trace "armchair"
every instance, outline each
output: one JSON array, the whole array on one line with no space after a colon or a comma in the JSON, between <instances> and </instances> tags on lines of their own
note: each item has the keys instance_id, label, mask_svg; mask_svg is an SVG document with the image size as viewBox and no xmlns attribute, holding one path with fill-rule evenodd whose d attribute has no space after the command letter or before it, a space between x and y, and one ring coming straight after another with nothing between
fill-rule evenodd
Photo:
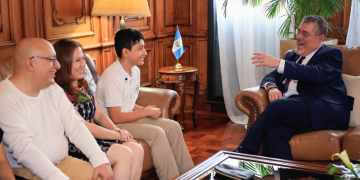
<instances>
[{"instance_id":1,"label":"armchair","mask_svg":"<svg viewBox=\"0 0 360 180\"><path fill-rule=\"evenodd\" d=\"M322 161L331 160L332 154L339 153L343 150L346 150L351 160L356 160L360 159L360 127L355 128L350 128L344 131L338 130L328 130L305 133L293 136L289 142L291 147L291 151L294 160ZM252 128L251 127L257 118L265 109L269 103L268 94L266 90L257 86L242 90L235 96L235 104L238 109L243 112L249 117L248 128ZM335 47L341 50L343 54L343 62L342 73L354 76L360 76L360 47L354 46L344 46L338 45L333 47ZM284 58L286 57L287 51L284 56Z\"/></svg>"}]
</instances>

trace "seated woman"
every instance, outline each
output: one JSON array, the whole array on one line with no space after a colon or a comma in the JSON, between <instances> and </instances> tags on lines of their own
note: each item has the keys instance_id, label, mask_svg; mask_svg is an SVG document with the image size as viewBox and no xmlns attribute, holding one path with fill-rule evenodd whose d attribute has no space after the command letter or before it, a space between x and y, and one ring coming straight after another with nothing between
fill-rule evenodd
<instances>
[{"instance_id":1,"label":"seated woman","mask_svg":"<svg viewBox=\"0 0 360 180\"><path fill-rule=\"evenodd\" d=\"M142 148L132 137L130 133L123 129L119 129L102 110L94 99L94 96L91 90L83 76L84 70L86 63L82 47L79 43L70 39L64 39L54 43L54 48L56 52L57 59L61 65L61 69L56 72L55 82L63 88L67 96L81 116L85 119L85 123L91 133L92 133L100 147L106 154L112 166L114 175L114 179L140 179L142 170L143 159L144 153ZM88 161L87 157L73 144L69 142L69 155L83 160ZM92 118L96 122L92 124Z\"/></svg>"}]
</instances>

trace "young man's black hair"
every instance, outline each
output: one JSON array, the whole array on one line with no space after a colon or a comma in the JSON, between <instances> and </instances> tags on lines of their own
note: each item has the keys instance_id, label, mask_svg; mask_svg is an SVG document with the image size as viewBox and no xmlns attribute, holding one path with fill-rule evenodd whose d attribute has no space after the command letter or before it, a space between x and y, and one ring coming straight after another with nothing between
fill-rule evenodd
<instances>
[{"instance_id":1,"label":"young man's black hair","mask_svg":"<svg viewBox=\"0 0 360 180\"><path fill-rule=\"evenodd\" d=\"M117 54L119 58L122 58L122 52L123 48L125 48L131 51L133 45L137 43L141 40L144 40L144 38L143 34L139 31L134 29L129 28L127 29L123 29L118 31L116 34L114 39L115 43L115 49Z\"/></svg>"}]
</instances>

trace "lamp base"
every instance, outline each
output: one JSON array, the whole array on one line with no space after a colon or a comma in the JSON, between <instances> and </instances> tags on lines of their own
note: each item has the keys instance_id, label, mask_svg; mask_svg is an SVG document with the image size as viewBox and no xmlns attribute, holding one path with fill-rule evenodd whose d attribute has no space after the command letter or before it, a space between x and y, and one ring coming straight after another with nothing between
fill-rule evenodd
<instances>
[{"instance_id":1,"label":"lamp base","mask_svg":"<svg viewBox=\"0 0 360 180\"><path fill-rule=\"evenodd\" d=\"M174 67L176 69L182 69L182 66L178 61Z\"/></svg>"},{"instance_id":2,"label":"lamp base","mask_svg":"<svg viewBox=\"0 0 360 180\"><path fill-rule=\"evenodd\" d=\"M120 25L120 29L125 29L125 25L124 16L121 16Z\"/></svg>"}]
</instances>

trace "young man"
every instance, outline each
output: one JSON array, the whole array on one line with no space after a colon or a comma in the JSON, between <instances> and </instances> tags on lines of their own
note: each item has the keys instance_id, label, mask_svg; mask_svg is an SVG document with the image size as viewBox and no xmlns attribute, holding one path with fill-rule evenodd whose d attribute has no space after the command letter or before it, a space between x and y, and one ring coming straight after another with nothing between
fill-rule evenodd
<instances>
[{"instance_id":1,"label":"young man","mask_svg":"<svg viewBox=\"0 0 360 180\"><path fill-rule=\"evenodd\" d=\"M160 114L160 109L153 106L141 107L135 103L138 95L140 84L140 71L137 65L143 65L145 57L147 53L144 47L144 37L141 32L133 29L125 29L117 32L115 38L115 49L119 59L105 70L99 79L96 93L96 97L98 102L102 108L119 127L127 130L136 138L145 139L150 146L153 160L159 179L164 180L171 179L194 166L183 138L180 126L177 122L172 120L159 118Z\"/></svg>"},{"instance_id":2,"label":"young man","mask_svg":"<svg viewBox=\"0 0 360 180\"><path fill-rule=\"evenodd\" d=\"M6 152L13 169L14 174L29 179L47 179L51 180L84 179L96 179L101 176L105 180L113 179L112 171L108 160L104 152L101 151L95 140L85 125L83 119L78 115L70 102L61 87L54 83L55 72L60 68L60 64L56 59L56 54L54 48L48 41L38 38L25 38L18 43L15 52L15 63L13 75L4 80L0 84L0 125L4 132L3 138ZM68 156L68 142L66 136L90 159L91 164Z\"/></svg>"}]
</instances>

